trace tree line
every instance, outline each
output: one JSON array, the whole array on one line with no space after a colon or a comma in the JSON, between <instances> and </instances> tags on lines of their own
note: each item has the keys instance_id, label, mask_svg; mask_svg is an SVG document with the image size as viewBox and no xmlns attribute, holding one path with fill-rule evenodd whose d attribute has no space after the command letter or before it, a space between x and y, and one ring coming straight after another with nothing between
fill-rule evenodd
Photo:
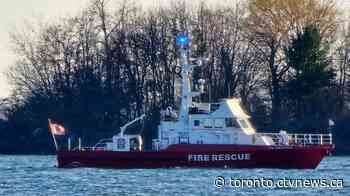
<instances>
[{"instance_id":1,"label":"tree line","mask_svg":"<svg viewBox=\"0 0 350 196\"><path fill-rule=\"evenodd\" d=\"M58 19L54 22L42 22L36 21L11 34L12 44L17 60L6 74L13 87L12 96L2 101L9 121L2 124L0 135L7 140L0 143L12 152L19 148L17 144L30 151L47 152L53 150L44 148L50 144L47 122L48 117L60 123L76 134L83 137L88 142L96 142L96 138L108 137L119 131L118 127L144 113L148 114L146 135L154 136L160 110L170 106L177 108L176 90L180 76L177 70L179 53L179 49L175 42L175 37L183 33L190 37L190 56L194 58L205 57L201 67L193 71L193 88L196 88L199 79L204 79L206 91L201 97L201 101L209 101L214 102L227 97L239 97L245 109L251 114L254 125L260 130L272 130L285 129L293 131L302 131L327 130L329 118L336 122L335 132L341 138L348 133L340 127L345 127L349 116L349 89L350 29L334 0L261 0L235 1L214 7L206 3L192 4L174 1L166 5L144 10L134 2L118 1L92 0L87 8L75 16Z\"/></svg>"}]
</instances>

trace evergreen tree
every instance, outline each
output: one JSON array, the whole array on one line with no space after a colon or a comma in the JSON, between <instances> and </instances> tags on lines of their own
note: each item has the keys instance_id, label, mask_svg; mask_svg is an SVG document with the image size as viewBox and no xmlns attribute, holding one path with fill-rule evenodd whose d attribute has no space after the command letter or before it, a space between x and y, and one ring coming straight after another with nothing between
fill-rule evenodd
<instances>
[{"instance_id":1,"label":"evergreen tree","mask_svg":"<svg viewBox=\"0 0 350 196\"><path fill-rule=\"evenodd\" d=\"M298 33L296 37L292 41L291 45L286 50L286 56L288 65L292 68L292 79L287 83L288 91L288 98L293 108L293 112L292 112L294 119L301 124L303 128L308 128L310 129L324 127L326 126L327 113L327 109L323 108L320 102L326 98L325 87L329 87L335 75L333 70L329 68L330 62L327 56L329 49L328 45L322 43L322 38L319 29L315 26L311 25L304 28L303 32Z\"/></svg>"}]
</instances>

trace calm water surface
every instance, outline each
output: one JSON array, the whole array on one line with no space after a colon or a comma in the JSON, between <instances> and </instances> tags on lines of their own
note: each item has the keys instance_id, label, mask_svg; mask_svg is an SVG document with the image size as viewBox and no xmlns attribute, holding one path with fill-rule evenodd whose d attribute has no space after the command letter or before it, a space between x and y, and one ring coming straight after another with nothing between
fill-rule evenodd
<instances>
[{"instance_id":1,"label":"calm water surface","mask_svg":"<svg viewBox=\"0 0 350 196\"><path fill-rule=\"evenodd\" d=\"M151 196L159 195L166 196L187 195L185 196L238 195L313 195L317 196L322 195L341 195L345 196L350 195L350 157L329 157L322 161L322 162L316 170L291 170L269 169L184 169L180 168L168 169L143 169L121 170L82 168L70 169L59 169L55 167L56 161L54 156L14 156L0 155L0 195L16 195L20 196L27 195L48 195L52 196L57 195L114 195L119 196L128 195ZM214 186L214 181L218 175L228 179L259 179L263 178L276 180L285 178L300 179L343 179L344 188L278 188L274 187L268 188L234 188L228 185L222 188L218 188Z\"/></svg>"}]
</instances>

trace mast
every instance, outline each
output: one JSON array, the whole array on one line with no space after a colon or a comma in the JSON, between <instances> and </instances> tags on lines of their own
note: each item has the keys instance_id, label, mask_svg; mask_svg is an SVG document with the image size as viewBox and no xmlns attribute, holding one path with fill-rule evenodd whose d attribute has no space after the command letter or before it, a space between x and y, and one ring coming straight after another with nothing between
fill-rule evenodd
<instances>
[{"instance_id":1,"label":"mast","mask_svg":"<svg viewBox=\"0 0 350 196\"><path fill-rule=\"evenodd\" d=\"M192 100L190 96L190 89L189 72L188 57L188 51L187 47L181 47L180 51L180 55L181 75L182 79L181 86L182 84L181 99L180 116L180 120L186 121L188 119L189 107L191 104Z\"/></svg>"},{"instance_id":2,"label":"mast","mask_svg":"<svg viewBox=\"0 0 350 196\"><path fill-rule=\"evenodd\" d=\"M189 79L191 70L198 65L193 65L189 64L188 59L188 52L189 54L188 48L189 40L187 36L183 35L179 35L176 39L177 44L180 46L180 59L181 73L182 81L181 83L182 87L181 94L181 98L180 117L179 115L180 120L184 122L188 122L189 116L189 108L192 104L192 97L194 97L200 95L200 93L198 92L193 92L191 91L190 78Z\"/></svg>"}]
</instances>

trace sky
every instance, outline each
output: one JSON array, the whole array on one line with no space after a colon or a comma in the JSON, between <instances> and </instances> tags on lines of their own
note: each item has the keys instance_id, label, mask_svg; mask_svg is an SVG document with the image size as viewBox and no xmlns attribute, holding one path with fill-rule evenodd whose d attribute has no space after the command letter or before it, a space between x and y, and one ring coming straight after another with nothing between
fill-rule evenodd
<instances>
[{"instance_id":1,"label":"sky","mask_svg":"<svg viewBox=\"0 0 350 196\"><path fill-rule=\"evenodd\" d=\"M20 26L26 20L31 19L40 18L44 20L51 20L62 16L73 15L86 6L89 0L2 0L0 8L0 97L7 97L10 93L10 87L4 73L8 68L10 66L14 64L15 57L11 50L9 34L11 32L17 27L15 26Z\"/></svg>"},{"instance_id":2,"label":"sky","mask_svg":"<svg viewBox=\"0 0 350 196\"><path fill-rule=\"evenodd\" d=\"M8 70L9 66L14 65L15 57L11 50L9 33L14 31L15 29L23 24L25 20L39 19L44 21L48 21L67 16L73 16L87 6L90 0L1 0L0 13L0 98L7 97L10 93L10 86L7 80L4 73ZM162 3L167 3L169 0L139 0L138 2L142 2L146 6L151 6ZM337 0L340 6L350 8L350 0ZM208 1L213 2L216 0L205 0Z\"/></svg>"}]
</instances>

